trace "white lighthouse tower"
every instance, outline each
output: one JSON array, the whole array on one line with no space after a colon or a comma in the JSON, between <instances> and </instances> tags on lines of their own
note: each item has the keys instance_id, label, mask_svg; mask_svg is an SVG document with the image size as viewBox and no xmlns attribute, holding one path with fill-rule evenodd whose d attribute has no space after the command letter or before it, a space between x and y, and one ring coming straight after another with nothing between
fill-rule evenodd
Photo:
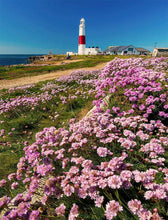
<instances>
[{"instance_id":1,"label":"white lighthouse tower","mask_svg":"<svg viewBox=\"0 0 168 220\"><path fill-rule=\"evenodd\" d=\"M83 17L80 21L79 30L79 38L78 53L80 55L84 55L85 53L86 46L85 35L85 20Z\"/></svg>"}]
</instances>

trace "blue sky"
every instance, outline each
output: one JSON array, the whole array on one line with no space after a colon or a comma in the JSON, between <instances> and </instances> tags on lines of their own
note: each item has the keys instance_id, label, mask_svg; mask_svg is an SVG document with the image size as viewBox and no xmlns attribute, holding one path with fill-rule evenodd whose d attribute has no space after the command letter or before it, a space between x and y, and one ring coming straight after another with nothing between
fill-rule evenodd
<instances>
[{"instance_id":1,"label":"blue sky","mask_svg":"<svg viewBox=\"0 0 168 220\"><path fill-rule=\"evenodd\" d=\"M84 16L86 24L86 46L98 46L103 50L112 45L127 45L131 44L137 47L143 47L147 49L153 50L155 42L157 42L157 47L168 47L168 0L0 0L0 54L31 53L47 54L51 49L54 54L62 54L71 51L77 52L78 46L79 21Z\"/></svg>"}]
</instances>

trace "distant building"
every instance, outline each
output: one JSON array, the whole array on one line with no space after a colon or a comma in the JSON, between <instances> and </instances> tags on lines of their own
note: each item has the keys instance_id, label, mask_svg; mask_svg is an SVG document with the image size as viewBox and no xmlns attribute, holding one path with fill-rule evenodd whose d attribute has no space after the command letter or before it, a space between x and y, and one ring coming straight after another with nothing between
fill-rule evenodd
<instances>
[{"instance_id":1,"label":"distant building","mask_svg":"<svg viewBox=\"0 0 168 220\"><path fill-rule=\"evenodd\" d=\"M132 45L129 45L125 46L114 46L110 47L106 50L104 52L105 54L114 55L126 55L139 54L138 50L133 46Z\"/></svg>"},{"instance_id":2,"label":"distant building","mask_svg":"<svg viewBox=\"0 0 168 220\"><path fill-rule=\"evenodd\" d=\"M150 53L151 52L143 48L136 48L132 45L128 45L126 46L113 46L107 47L109 48L105 50L104 53L104 54L115 55L142 55L142 54L146 55Z\"/></svg>"},{"instance_id":3,"label":"distant building","mask_svg":"<svg viewBox=\"0 0 168 220\"><path fill-rule=\"evenodd\" d=\"M168 48L154 48L153 53L152 55L156 57L157 56L168 56Z\"/></svg>"},{"instance_id":4,"label":"distant building","mask_svg":"<svg viewBox=\"0 0 168 220\"><path fill-rule=\"evenodd\" d=\"M76 55L78 54L70 51L65 53L68 55Z\"/></svg>"},{"instance_id":5,"label":"distant building","mask_svg":"<svg viewBox=\"0 0 168 220\"><path fill-rule=\"evenodd\" d=\"M139 55L149 55L151 52L149 50L142 48L136 48L139 53Z\"/></svg>"},{"instance_id":6,"label":"distant building","mask_svg":"<svg viewBox=\"0 0 168 220\"><path fill-rule=\"evenodd\" d=\"M85 55L94 55L101 54L102 53L100 48L98 47L91 47L93 48L88 47L90 48L85 48Z\"/></svg>"}]
</instances>

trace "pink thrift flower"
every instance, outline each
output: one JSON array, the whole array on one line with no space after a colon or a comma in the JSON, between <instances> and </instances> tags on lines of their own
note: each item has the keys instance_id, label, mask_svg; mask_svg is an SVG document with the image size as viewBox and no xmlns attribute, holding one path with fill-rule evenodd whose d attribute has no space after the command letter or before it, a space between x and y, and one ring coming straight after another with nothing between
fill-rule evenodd
<instances>
[{"instance_id":1,"label":"pink thrift flower","mask_svg":"<svg viewBox=\"0 0 168 220\"><path fill-rule=\"evenodd\" d=\"M96 208L97 207L101 207L102 204L104 200L104 197L102 196L100 196L96 198L95 203Z\"/></svg>"},{"instance_id":2,"label":"pink thrift flower","mask_svg":"<svg viewBox=\"0 0 168 220\"><path fill-rule=\"evenodd\" d=\"M164 109L168 109L168 105L164 105Z\"/></svg>"},{"instance_id":3,"label":"pink thrift flower","mask_svg":"<svg viewBox=\"0 0 168 220\"><path fill-rule=\"evenodd\" d=\"M146 106L143 104L139 106L139 108L141 111L145 110Z\"/></svg>"},{"instance_id":4,"label":"pink thrift flower","mask_svg":"<svg viewBox=\"0 0 168 220\"><path fill-rule=\"evenodd\" d=\"M119 189L121 187L122 183L120 176L114 175L108 178L108 186L113 189Z\"/></svg>"},{"instance_id":5,"label":"pink thrift flower","mask_svg":"<svg viewBox=\"0 0 168 220\"><path fill-rule=\"evenodd\" d=\"M110 202L106 204L105 217L106 215L107 220L109 220L113 219L113 217L117 216L118 212L121 212L123 209L121 205L120 207L120 204L114 200L110 201Z\"/></svg>"},{"instance_id":6,"label":"pink thrift flower","mask_svg":"<svg viewBox=\"0 0 168 220\"><path fill-rule=\"evenodd\" d=\"M14 173L12 173L8 175L8 178L10 181L16 177L16 174Z\"/></svg>"},{"instance_id":7,"label":"pink thrift flower","mask_svg":"<svg viewBox=\"0 0 168 220\"><path fill-rule=\"evenodd\" d=\"M2 187L6 185L7 181L4 179L3 178L0 182L0 187Z\"/></svg>"},{"instance_id":8,"label":"pink thrift flower","mask_svg":"<svg viewBox=\"0 0 168 220\"><path fill-rule=\"evenodd\" d=\"M14 182L15 183L12 183L11 187L12 191L14 189L16 189L16 187L20 184L18 182Z\"/></svg>"},{"instance_id":9,"label":"pink thrift flower","mask_svg":"<svg viewBox=\"0 0 168 220\"><path fill-rule=\"evenodd\" d=\"M148 200L152 198L154 194L153 191L146 191L144 195L145 199Z\"/></svg>"},{"instance_id":10,"label":"pink thrift flower","mask_svg":"<svg viewBox=\"0 0 168 220\"><path fill-rule=\"evenodd\" d=\"M4 196L0 198L0 208L2 208L2 207L7 205L10 201L10 198L6 196Z\"/></svg>"},{"instance_id":11,"label":"pink thrift flower","mask_svg":"<svg viewBox=\"0 0 168 220\"><path fill-rule=\"evenodd\" d=\"M162 189L156 189L158 190L154 191L154 197L155 197L160 200L163 199L167 198L166 197L166 192Z\"/></svg>"},{"instance_id":12,"label":"pink thrift flower","mask_svg":"<svg viewBox=\"0 0 168 220\"><path fill-rule=\"evenodd\" d=\"M139 212L137 214L140 220L151 220L152 214L151 212L145 209L144 209Z\"/></svg>"},{"instance_id":13,"label":"pink thrift flower","mask_svg":"<svg viewBox=\"0 0 168 220\"><path fill-rule=\"evenodd\" d=\"M163 218L161 218L157 212L154 212L152 215L152 220L163 220Z\"/></svg>"},{"instance_id":14,"label":"pink thrift flower","mask_svg":"<svg viewBox=\"0 0 168 220\"><path fill-rule=\"evenodd\" d=\"M74 192L75 191L74 187L68 184L67 185L67 186L63 188L63 191L66 196L71 196Z\"/></svg>"},{"instance_id":15,"label":"pink thrift flower","mask_svg":"<svg viewBox=\"0 0 168 220\"><path fill-rule=\"evenodd\" d=\"M163 117L165 114L165 112L161 111L159 111L159 116Z\"/></svg>"},{"instance_id":16,"label":"pink thrift flower","mask_svg":"<svg viewBox=\"0 0 168 220\"><path fill-rule=\"evenodd\" d=\"M143 208L140 201L136 199L134 200L132 200L128 202L128 206L131 211L135 214L137 214L140 210L144 209Z\"/></svg>"},{"instance_id":17,"label":"pink thrift flower","mask_svg":"<svg viewBox=\"0 0 168 220\"><path fill-rule=\"evenodd\" d=\"M65 213L66 206L65 206L63 202L61 205L56 208L56 214L58 215L62 215L62 217Z\"/></svg>"},{"instance_id":18,"label":"pink thrift flower","mask_svg":"<svg viewBox=\"0 0 168 220\"><path fill-rule=\"evenodd\" d=\"M78 205L77 205L74 203L70 211L70 213L68 217L68 220L75 220L78 216L79 215L78 210Z\"/></svg>"},{"instance_id":19,"label":"pink thrift flower","mask_svg":"<svg viewBox=\"0 0 168 220\"><path fill-rule=\"evenodd\" d=\"M108 149L107 148L99 147L97 150L97 154L101 157L106 157L108 153Z\"/></svg>"},{"instance_id":20,"label":"pink thrift flower","mask_svg":"<svg viewBox=\"0 0 168 220\"><path fill-rule=\"evenodd\" d=\"M30 215L29 218L29 220L36 220L40 219L39 214L39 210L33 210Z\"/></svg>"},{"instance_id":21,"label":"pink thrift flower","mask_svg":"<svg viewBox=\"0 0 168 220\"><path fill-rule=\"evenodd\" d=\"M128 170L123 170L120 175L120 177L121 177L123 181L131 181L131 180L133 176L132 172Z\"/></svg>"}]
</instances>

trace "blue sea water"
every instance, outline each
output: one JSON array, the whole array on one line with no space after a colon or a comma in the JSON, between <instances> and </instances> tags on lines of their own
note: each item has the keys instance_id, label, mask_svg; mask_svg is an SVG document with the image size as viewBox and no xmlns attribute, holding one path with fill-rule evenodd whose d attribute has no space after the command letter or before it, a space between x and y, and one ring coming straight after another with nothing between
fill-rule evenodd
<instances>
[{"instance_id":1,"label":"blue sea water","mask_svg":"<svg viewBox=\"0 0 168 220\"><path fill-rule=\"evenodd\" d=\"M5 65L15 65L22 64L26 64L29 57L32 56L37 56L37 54L3 54L5 55L0 55L0 66ZM40 55L39 53L38 55Z\"/></svg>"}]
</instances>

